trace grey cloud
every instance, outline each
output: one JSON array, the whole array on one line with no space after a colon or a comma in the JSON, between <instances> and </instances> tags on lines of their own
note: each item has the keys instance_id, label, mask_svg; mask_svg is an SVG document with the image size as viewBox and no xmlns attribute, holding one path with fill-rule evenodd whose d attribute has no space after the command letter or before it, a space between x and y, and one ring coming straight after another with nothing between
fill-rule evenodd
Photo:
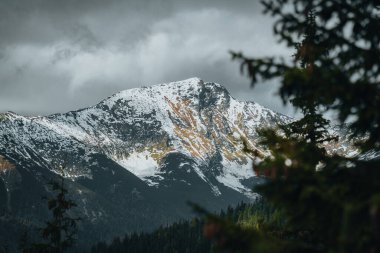
<instances>
[{"instance_id":1,"label":"grey cloud","mask_svg":"<svg viewBox=\"0 0 380 253\"><path fill-rule=\"evenodd\" d=\"M179 11L196 10L208 8L226 9L232 11L250 11L250 14L259 12L257 1L237 1L217 0L213 1L195 0L191 1L169 0L133 0L121 1L83 0L79 1L75 0L67 0L63 1L59 0L2 0L0 3L0 33L2 35L2 42L15 43L22 43L27 42L32 43L53 42L62 38L70 32L76 33L78 26L87 26L92 27L96 31L98 36L107 35L106 39L112 39L109 35L116 36L111 32L115 26L121 26L128 30L146 30L148 25Z\"/></svg>"},{"instance_id":2,"label":"grey cloud","mask_svg":"<svg viewBox=\"0 0 380 253\"><path fill-rule=\"evenodd\" d=\"M63 1L33 0L27 1L3 0L0 5L0 111L10 110L28 114L45 114L76 109L94 104L100 100L120 90L147 85L184 79L195 76L225 85L234 97L244 100L254 100L268 107L287 114L293 114L291 107L283 107L281 100L273 95L276 87L272 85L261 85L253 90L249 89L249 80L239 74L238 62L231 62L228 49L241 50L252 56L276 55L281 54L287 56L292 53L276 43L272 35L270 18L262 16L257 1L207 1L201 0L189 1L167 0L105 1L73 0Z\"/></svg>"}]
</instances>

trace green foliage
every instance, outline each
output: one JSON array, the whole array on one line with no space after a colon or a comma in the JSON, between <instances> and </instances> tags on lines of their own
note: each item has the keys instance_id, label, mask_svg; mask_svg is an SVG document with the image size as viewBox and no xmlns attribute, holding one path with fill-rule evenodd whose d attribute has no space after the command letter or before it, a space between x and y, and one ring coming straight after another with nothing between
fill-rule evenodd
<instances>
[{"instance_id":1,"label":"green foliage","mask_svg":"<svg viewBox=\"0 0 380 253\"><path fill-rule=\"evenodd\" d=\"M224 212L220 215L211 214L202 208L196 205L193 206L196 211L204 217L205 222L203 232L205 238L213 240L215 249L219 252L227 250L235 252L248 252L252 250L255 252L274 252L281 248L289 248L293 246L277 238L290 238L295 236L292 233L284 230L286 222L284 214L279 210L274 209L272 205L260 198L251 204L241 204L229 214ZM251 241L252 238L260 238L260 240Z\"/></svg>"},{"instance_id":2,"label":"green foliage","mask_svg":"<svg viewBox=\"0 0 380 253\"><path fill-rule=\"evenodd\" d=\"M229 223L224 219L208 217L217 229L210 236L225 250L238 252L380 252L380 160L362 157L369 152L380 152L380 34L379 2L374 0L349 1L337 0L270 0L262 1L265 11L277 19L274 26L274 31L281 41L296 49L293 63L287 63L282 59L273 57L260 59L248 58L241 53L232 52L233 59L241 61L241 71L249 76L253 87L258 81L281 77L279 93L285 104L289 102L302 111L305 117L276 129L264 129L260 130L261 144L269 149L272 154L255 165L255 172L268 178L267 182L257 187L257 191L284 217L283 222L276 226L265 225L255 225L255 218L251 218L254 226L249 228ZM357 156L349 158L327 152L326 148L338 138L328 135L329 122L322 115L329 110L337 113L339 122L348 126L351 140L355 141L359 152Z\"/></svg>"},{"instance_id":3,"label":"green foliage","mask_svg":"<svg viewBox=\"0 0 380 253\"><path fill-rule=\"evenodd\" d=\"M362 148L371 149L380 149L380 133L378 129L380 121L380 112L375 109L380 108L379 79L380 70L379 66L380 56L380 36L378 32L380 28L379 15L379 2L375 0L352 1L314 0L279 0L275 1L262 1L265 8L264 12L277 18L274 27L274 31L282 42L286 42L288 46L297 48L294 64L286 64L284 60L272 57L260 59L247 58L241 53L232 52L233 59L241 60L241 71L248 74L252 81L252 86L260 80L266 80L278 77L282 78L281 86L279 92L284 102L293 101L295 106L302 109L302 102L314 101L316 105L337 111L339 119L343 122L350 118L350 126L356 135L369 135ZM297 41L300 36L305 36L301 44ZM296 65L297 61L305 68L299 69ZM311 22L312 16L316 16L316 22ZM313 62L312 67L309 62Z\"/></svg>"}]
</instances>

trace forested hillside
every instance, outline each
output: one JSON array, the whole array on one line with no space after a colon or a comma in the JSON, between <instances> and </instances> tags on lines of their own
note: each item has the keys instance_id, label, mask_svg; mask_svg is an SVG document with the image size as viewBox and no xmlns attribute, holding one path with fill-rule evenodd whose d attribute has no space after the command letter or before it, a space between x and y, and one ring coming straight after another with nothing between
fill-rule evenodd
<instances>
[{"instance_id":1,"label":"forested hillside","mask_svg":"<svg viewBox=\"0 0 380 253\"><path fill-rule=\"evenodd\" d=\"M165 227L161 227L152 233L129 234L122 238L116 238L109 244L102 242L94 246L89 253L120 253L124 252L145 253L167 252L202 253L215 252L214 247L210 241L206 239L210 229L214 229L209 224L205 224L204 219L194 219L190 221L182 221ZM258 200L253 203L241 203L234 208L230 207L225 211L221 211L216 217L228 220L231 222L240 224L243 227L249 227L251 228L260 226L265 223L266 224L272 223L281 224L281 218L277 213L262 200Z\"/></svg>"}]
</instances>

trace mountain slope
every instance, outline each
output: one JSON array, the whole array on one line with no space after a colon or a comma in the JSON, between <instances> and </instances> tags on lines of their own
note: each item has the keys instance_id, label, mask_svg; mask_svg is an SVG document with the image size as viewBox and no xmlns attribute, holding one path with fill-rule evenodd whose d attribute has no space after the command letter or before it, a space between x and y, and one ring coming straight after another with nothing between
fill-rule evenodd
<instances>
[{"instance_id":1,"label":"mountain slope","mask_svg":"<svg viewBox=\"0 0 380 253\"><path fill-rule=\"evenodd\" d=\"M130 231L152 229L156 226L189 216L190 212L184 201L188 200L195 201L208 208L214 210L254 197L250 189L260 180L254 176L250 162L252 157L242 151L243 141L260 155L265 153L257 144L256 128L276 125L289 119L253 102L240 102L231 97L227 90L219 84L204 82L196 77L183 81L122 91L89 108L45 117L25 117L11 113L0 114L0 211L5 222L10 216L22 223L26 220L37 225L46 218L47 211L39 196L52 194L45 183L58 175L62 166L71 195L78 203L78 212L85 218L81 230L91 229L97 231L92 234L82 232L80 236L91 241L108 238Z\"/></svg>"}]
</instances>

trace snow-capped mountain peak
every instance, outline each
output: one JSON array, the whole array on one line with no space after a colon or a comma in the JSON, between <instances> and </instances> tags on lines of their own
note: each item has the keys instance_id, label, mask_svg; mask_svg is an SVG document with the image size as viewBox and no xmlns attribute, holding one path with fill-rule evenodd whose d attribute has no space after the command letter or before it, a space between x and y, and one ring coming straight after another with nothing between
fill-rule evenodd
<instances>
[{"instance_id":1,"label":"snow-capped mountain peak","mask_svg":"<svg viewBox=\"0 0 380 253\"><path fill-rule=\"evenodd\" d=\"M62 153L77 157L82 168L77 167L78 162L71 164L76 169L68 173L75 177L91 177L91 172L84 168L87 155L98 152L102 153L150 185L159 185L161 180L166 179L161 165L163 160L169 153L178 152L194 160L195 164L194 170L202 180L207 181L212 189L217 189L205 175L209 173L208 163L217 157L221 166L213 172L213 178L224 185L240 192L248 193L251 189L239 183L254 176L249 163L249 156L242 151L241 139L245 139L255 148L256 127L270 126L287 118L252 102L240 102L231 97L227 90L219 84L206 82L198 78L191 78L182 81L126 90L117 93L94 106L82 110L45 117L29 118L16 115L6 116L10 121L4 122L2 131L4 135L21 142L45 160L49 161L62 162ZM12 127L8 129L10 122L24 125L21 129ZM79 158L76 154L79 147L84 150L84 158ZM54 149L45 143L53 142L58 147ZM48 150L43 149L35 143L47 146Z\"/></svg>"},{"instance_id":2,"label":"snow-capped mountain peak","mask_svg":"<svg viewBox=\"0 0 380 253\"><path fill-rule=\"evenodd\" d=\"M153 227L191 215L189 208L185 203L188 199L214 211L243 200L250 200L254 195L251 190L252 186L260 181L252 171L251 157L243 151L243 141L259 153L265 154L256 144L258 127L273 126L288 119L253 102L242 102L234 99L222 85L194 78L186 80L121 91L88 108L49 116L27 117L8 112L0 114L0 212L12 213L12 219L21 221L33 219L36 224L45 218L46 211L40 197L52 194L47 186L49 181L60 175L64 175L70 193L78 205L80 216L84 217L83 226L89 228L80 235L87 241L101 240L98 234L88 234L88 231L104 231L108 238L129 232ZM21 231L17 224L12 222L16 229Z\"/></svg>"}]
</instances>

